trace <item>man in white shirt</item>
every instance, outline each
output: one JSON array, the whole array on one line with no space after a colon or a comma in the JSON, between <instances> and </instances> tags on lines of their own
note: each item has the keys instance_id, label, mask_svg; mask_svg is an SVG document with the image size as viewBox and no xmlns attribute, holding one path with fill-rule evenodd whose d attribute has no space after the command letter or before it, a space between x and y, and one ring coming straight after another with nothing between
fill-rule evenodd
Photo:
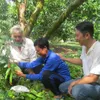
<instances>
[{"instance_id":1,"label":"man in white shirt","mask_svg":"<svg viewBox=\"0 0 100 100\"><path fill-rule=\"evenodd\" d=\"M9 44L10 50L10 54L9 58L10 62L30 62L36 60L37 56L35 48L32 40L23 36L23 31L20 26L21 25L16 25L14 26L10 29L10 31L12 40L11 40ZM39 73L39 71L40 71L42 66L38 66L40 67L37 67L37 69L33 69L33 70L35 73ZM32 70L29 71L32 72Z\"/></svg>"},{"instance_id":2,"label":"man in white shirt","mask_svg":"<svg viewBox=\"0 0 100 100\"><path fill-rule=\"evenodd\" d=\"M82 47L82 53L80 58L79 59L71 58L65 58L61 56L62 59L69 62L74 64L78 64L83 66L83 69L84 77L83 77L79 79L70 80L69 82L62 83L59 88L62 93L68 93L74 97L75 99L76 100L100 100L100 76L99 78L100 74L100 42L95 40L94 38L93 40L94 29L93 24L91 22L87 22L86 21L79 23L76 27L76 39Z\"/></svg>"},{"instance_id":3,"label":"man in white shirt","mask_svg":"<svg viewBox=\"0 0 100 100\"><path fill-rule=\"evenodd\" d=\"M35 48L32 40L23 36L23 32L19 25L17 25L13 26L10 30L10 31L12 39L12 41L10 43L10 52L11 50L10 59L12 61L17 61L17 62L21 61L25 61L26 63L26 61L30 62L35 60L37 57Z\"/></svg>"}]
</instances>

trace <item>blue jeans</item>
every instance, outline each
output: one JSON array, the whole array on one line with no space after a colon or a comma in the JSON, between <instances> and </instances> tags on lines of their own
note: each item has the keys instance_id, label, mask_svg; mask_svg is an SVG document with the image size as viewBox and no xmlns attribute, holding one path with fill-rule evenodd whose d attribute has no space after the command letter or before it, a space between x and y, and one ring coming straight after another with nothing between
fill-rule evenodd
<instances>
[{"instance_id":1,"label":"blue jeans","mask_svg":"<svg viewBox=\"0 0 100 100\"><path fill-rule=\"evenodd\" d=\"M100 85L96 83L92 83L94 84L83 84L77 85L72 88L72 97L76 99L74 100L100 100ZM75 81L76 80L71 80L63 83L59 86L59 90L63 93L68 93L68 86L69 86L71 82Z\"/></svg>"},{"instance_id":2,"label":"blue jeans","mask_svg":"<svg viewBox=\"0 0 100 100\"><path fill-rule=\"evenodd\" d=\"M65 81L65 79L63 77L56 73L52 71L47 70L46 69L43 73L42 83L44 84L45 88L50 89L54 94L54 95L58 96L56 95L61 95L61 92L59 90L59 85Z\"/></svg>"}]
</instances>

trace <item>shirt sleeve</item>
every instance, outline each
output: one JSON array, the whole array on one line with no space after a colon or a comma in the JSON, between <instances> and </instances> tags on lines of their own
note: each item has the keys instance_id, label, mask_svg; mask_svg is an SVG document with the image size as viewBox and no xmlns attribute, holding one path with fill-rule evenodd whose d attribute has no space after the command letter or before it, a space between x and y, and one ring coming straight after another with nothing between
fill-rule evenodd
<instances>
[{"instance_id":1,"label":"shirt sleeve","mask_svg":"<svg viewBox=\"0 0 100 100\"><path fill-rule=\"evenodd\" d=\"M55 60L48 60L44 66L39 74L27 74L26 77L27 79L34 80L40 80L41 81L43 76L43 72L46 70L52 71L56 69L57 65L57 63L55 63Z\"/></svg>"},{"instance_id":2,"label":"shirt sleeve","mask_svg":"<svg viewBox=\"0 0 100 100\"><path fill-rule=\"evenodd\" d=\"M84 54L85 50L85 46L82 46L82 50L81 54L80 59L83 59Z\"/></svg>"},{"instance_id":3,"label":"shirt sleeve","mask_svg":"<svg viewBox=\"0 0 100 100\"><path fill-rule=\"evenodd\" d=\"M34 68L38 66L39 65L43 64L43 60L42 57L39 57L39 58L32 62L19 62L18 65L20 68Z\"/></svg>"},{"instance_id":4,"label":"shirt sleeve","mask_svg":"<svg viewBox=\"0 0 100 100\"><path fill-rule=\"evenodd\" d=\"M100 75L100 56L99 56L95 58L93 62L92 69L91 68L90 73ZM99 52L99 54L100 54L100 53Z\"/></svg>"},{"instance_id":5,"label":"shirt sleeve","mask_svg":"<svg viewBox=\"0 0 100 100\"><path fill-rule=\"evenodd\" d=\"M60 64L55 61L57 60L51 59L47 61L47 62L42 69L40 73L40 74L44 74L42 73L46 70L52 71L55 71L57 67L57 66Z\"/></svg>"},{"instance_id":6,"label":"shirt sleeve","mask_svg":"<svg viewBox=\"0 0 100 100\"><path fill-rule=\"evenodd\" d=\"M100 64L98 65L90 71L90 73L100 75Z\"/></svg>"},{"instance_id":7,"label":"shirt sleeve","mask_svg":"<svg viewBox=\"0 0 100 100\"><path fill-rule=\"evenodd\" d=\"M40 80L41 82L42 78L42 75L40 74L26 74L26 78L32 80Z\"/></svg>"}]
</instances>

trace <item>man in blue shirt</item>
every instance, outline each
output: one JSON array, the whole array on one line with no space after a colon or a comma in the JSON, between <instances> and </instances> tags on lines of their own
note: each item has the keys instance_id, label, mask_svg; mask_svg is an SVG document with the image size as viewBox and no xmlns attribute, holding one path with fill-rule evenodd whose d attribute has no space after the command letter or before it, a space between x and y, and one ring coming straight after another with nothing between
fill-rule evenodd
<instances>
[{"instance_id":1,"label":"man in blue shirt","mask_svg":"<svg viewBox=\"0 0 100 100\"><path fill-rule=\"evenodd\" d=\"M37 52L37 54L41 55L40 56L39 58L32 62L19 62L18 64L20 68L34 68L39 65L44 64L44 66L41 70L40 73L36 74L25 74L21 72L17 71L19 72L16 72L18 76L21 76L31 80L39 80L44 84L45 88L50 89L54 94L56 99L57 98L61 98L61 94L58 87L59 87L59 86L62 82L70 80L70 74L67 64L62 60L61 59L58 55L49 49L49 43L47 39L45 38L40 38L36 40L34 44L35 48Z\"/></svg>"}]
</instances>

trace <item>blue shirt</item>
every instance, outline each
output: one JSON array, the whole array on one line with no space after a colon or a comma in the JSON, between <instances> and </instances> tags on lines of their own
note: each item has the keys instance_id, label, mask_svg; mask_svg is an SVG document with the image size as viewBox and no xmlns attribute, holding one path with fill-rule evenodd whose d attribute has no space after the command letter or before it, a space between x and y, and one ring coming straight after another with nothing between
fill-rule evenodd
<instances>
[{"instance_id":1,"label":"blue shirt","mask_svg":"<svg viewBox=\"0 0 100 100\"><path fill-rule=\"evenodd\" d=\"M28 79L35 80L42 80L42 73L46 70L53 71L62 76L65 80L66 81L70 80L70 73L68 67L68 66L57 54L50 50L48 50L48 52L45 58L41 57L37 58L35 61L31 62L19 62L19 64L18 64L20 68L34 68L39 65L44 64L44 66L40 72L39 74L26 74L26 78Z\"/></svg>"}]
</instances>

